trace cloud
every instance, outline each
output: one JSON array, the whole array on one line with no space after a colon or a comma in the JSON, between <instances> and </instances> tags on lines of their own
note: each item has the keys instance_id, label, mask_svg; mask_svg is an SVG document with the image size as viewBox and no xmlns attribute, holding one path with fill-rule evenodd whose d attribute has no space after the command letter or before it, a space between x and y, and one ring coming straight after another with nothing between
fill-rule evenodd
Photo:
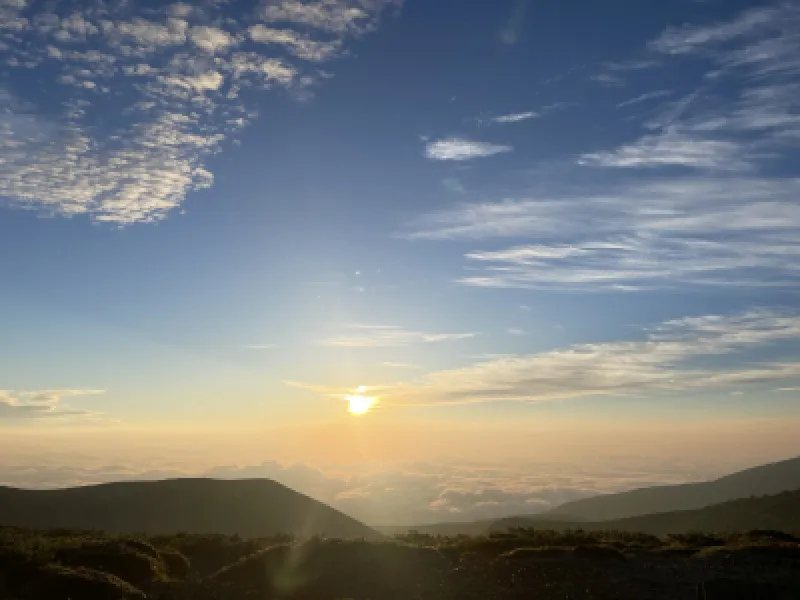
<instances>
[{"instance_id":1,"label":"cloud","mask_svg":"<svg viewBox=\"0 0 800 600\"><path fill-rule=\"evenodd\" d=\"M528 111L524 112L514 113L497 116L490 119L491 122L500 124L515 123L539 117L541 114L535 111Z\"/></svg>"},{"instance_id":2,"label":"cloud","mask_svg":"<svg viewBox=\"0 0 800 600\"><path fill-rule=\"evenodd\" d=\"M348 328L348 332L340 336L325 340L321 343L329 346L359 348L382 347L398 347L421 343L434 343L467 339L475 337L477 333L435 333L410 330L395 326L377 325L353 325Z\"/></svg>"},{"instance_id":3,"label":"cloud","mask_svg":"<svg viewBox=\"0 0 800 600\"><path fill-rule=\"evenodd\" d=\"M603 65L607 70L614 71L632 71L649 69L660 65L661 63L658 61L650 59L641 59L639 60L633 60L621 62L608 62Z\"/></svg>"},{"instance_id":4,"label":"cloud","mask_svg":"<svg viewBox=\"0 0 800 600\"><path fill-rule=\"evenodd\" d=\"M459 280L465 284L486 287L584 289L629 289L683 285L708 286L794 286L800 279L800 208L795 201L800 193L800 180L749 178L679 178L624 185L601 193L543 196L494 203L468 204L422 217L404 235L411 240L474 240L500 238L535 238L538 242L518 244L495 250L475 250L464 255L474 272Z\"/></svg>"},{"instance_id":5,"label":"cloud","mask_svg":"<svg viewBox=\"0 0 800 600\"><path fill-rule=\"evenodd\" d=\"M617 104L617 108L620 108L644 102L650 100L661 98L672 94L672 92L668 90L656 90L656 91L645 93Z\"/></svg>"},{"instance_id":6,"label":"cloud","mask_svg":"<svg viewBox=\"0 0 800 600\"><path fill-rule=\"evenodd\" d=\"M500 38L503 43L507 45L514 45L518 43L525 20L529 4L529 0L516 0L508 20L500 32Z\"/></svg>"},{"instance_id":7,"label":"cloud","mask_svg":"<svg viewBox=\"0 0 800 600\"><path fill-rule=\"evenodd\" d=\"M396 362L390 361L386 361L380 364L385 367L400 369L417 369L422 368L417 365L406 363Z\"/></svg>"},{"instance_id":8,"label":"cloud","mask_svg":"<svg viewBox=\"0 0 800 600\"><path fill-rule=\"evenodd\" d=\"M393 0L326 0L322 2L265 2L254 12L233 11L227 2L212 2L197 6L179 2L155 11L136 3L116 4L103 0L79 6L6 0L0 3L0 29L15 35L15 42L4 49L5 68L32 73L7 79L0 91L0 194L11 207L35 210L47 215L89 215L93 220L121 224L161 220L182 203L190 192L208 187L214 182L206 161L256 118L257 94L281 88L298 97L306 97L311 87L323 78L316 63L337 56L347 36L357 36L374 28L386 6L399 4ZM50 82L46 94L25 83L39 76ZM61 112L51 110L53 106L64 106Z\"/></svg>"},{"instance_id":9,"label":"cloud","mask_svg":"<svg viewBox=\"0 0 800 600\"><path fill-rule=\"evenodd\" d=\"M425 153L426 157L433 160L450 161L462 161L491 156L502 153L512 152L513 148L507 145L501 145L485 142L476 141L460 138L449 138L440 140L427 142Z\"/></svg>"},{"instance_id":10,"label":"cloud","mask_svg":"<svg viewBox=\"0 0 800 600\"><path fill-rule=\"evenodd\" d=\"M211 54L226 50L236 42L235 38L227 32L219 28L206 26L194 26L189 31L188 36L192 43L199 48Z\"/></svg>"},{"instance_id":11,"label":"cloud","mask_svg":"<svg viewBox=\"0 0 800 600\"><path fill-rule=\"evenodd\" d=\"M608 167L645 167L678 166L697 168L729 170L742 170L748 168L748 164L742 157L742 147L737 142L729 141L701 139L671 130L661 134L644 136L635 142L609 152L583 154L578 164Z\"/></svg>"},{"instance_id":12,"label":"cloud","mask_svg":"<svg viewBox=\"0 0 800 600\"><path fill-rule=\"evenodd\" d=\"M106 393L101 390L59 389L61 390L19 391L0 390L0 420L11 419L37 419L94 418L98 417L99 413L71 408L61 403L62 399L78 396L94 395Z\"/></svg>"},{"instance_id":13,"label":"cloud","mask_svg":"<svg viewBox=\"0 0 800 600\"><path fill-rule=\"evenodd\" d=\"M669 29L650 43L650 47L655 51L666 54L687 54L699 51L710 45L724 43L738 38L750 36L780 27L783 17L796 15L796 8L792 7L787 3L781 6L758 8L745 11L734 20L707 26L686 25L682 27Z\"/></svg>"},{"instance_id":14,"label":"cloud","mask_svg":"<svg viewBox=\"0 0 800 600\"><path fill-rule=\"evenodd\" d=\"M383 407L413 405L451 405L492 402L542 402L594 396L622 396L723 388L735 385L785 380L800 377L800 362L748 362L734 367L732 355L765 345L800 339L800 316L764 311L754 311L732 316L711 315L665 322L648 332L644 340L583 344L537 354L498 358L463 368L430 373L420 380L386 386L380 394ZM729 358L721 366L697 366L698 358L725 356Z\"/></svg>"},{"instance_id":15,"label":"cloud","mask_svg":"<svg viewBox=\"0 0 800 600\"><path fill-rule=\"evenodd\" d=\"M626 290L682 286L795 286L800 278L798 237L800 233L799 181L788 172L800 141L800 9L783 3L769 10L745 13L731 21L706 28L688 27L670 31L650 46L670 59L677 53L707 69L695 92L659 104L642 125L644 132L616 147L583 153L574 160L577 166L593 170L635 171L635 175L575 174L575 179L598 176L594 185L570 186L570 171L555 184L494 202L463 204L420 217L399 234L410 240L470 240L513 239L513 243L476 248L464 255L469 271L457 281L481 287ZM620 107L667 95L664 90L655 90L623 102Z\"/></svg>"},{"instance_id":16,"label":"cloud","mask_svg":"<svg viewBox=\"0 0 800 600\"><path fill-rule=\"evenodd\" d=\"M590 80L605 86L617 87L625 85L625 81L619 76L607 73L601 73L589 77Z\"/></svg>"},{"instance_id":17,"label":"cloud","mask_svg":"<svg viewBox=\"0 0 800 600\"><path fill-rule=\"evenodd\" d=\"M248 32L251 39L258 43L280 45L288 48L292 55L305 60L321 61L331 58L341 49L341 40L321 41L314 41L307 36L290 30L269 28L260 23L249 28Z\"/></svg>"},{"instance_id":18,"label":"cloud","mask_svg":"<svg viewBox=\"0 0 800 600\"><path fill-rule=\"evenodd\" d=\"M323 0L316 2L303 2L292 0L287 0L282 2L262 2L262 6L259 12L264 21L272 23L292 24L306 26L334 33L341 34L348 32L359 32L370 26L374 17L375 7L380 7L383 3L372 0L364 2L332 2L328 0Z\"/></svg>"},{"instance_id":19,"label":"cloud","mask_svg":"<svg viewBox=\"0 0 800 600\"><path fill-rule=\"evenodd\" d=\"M785 154L789 144L796 144L800 138L799 98L796 78L800 73L800 7L786 3L768 7L748 10L730 21L704 26L688 25L668 30L648 45L652 51L669 56L679 56L712 64L696 91L666 107L662 115L646 124L647 128L663 130L656 134L649 133L615 150L585 154L579 160L580 164L609 167L653 167L676 166L707 169L736 170L755 169L760 162ZM665 95L663 91L649 92L617 106L620 107Z\"/></svg>"},{"instance_id":20,"label":"cloud","mask_svg":"<svg viewBox=\"0 0 800 600\"><path fill-rule=\"evenodd\" d=\"M511 328L507 329L507 334L514 336L523 336L527 335L526 331L523 330L518 328Z\"/></svg>"}]
</instances>

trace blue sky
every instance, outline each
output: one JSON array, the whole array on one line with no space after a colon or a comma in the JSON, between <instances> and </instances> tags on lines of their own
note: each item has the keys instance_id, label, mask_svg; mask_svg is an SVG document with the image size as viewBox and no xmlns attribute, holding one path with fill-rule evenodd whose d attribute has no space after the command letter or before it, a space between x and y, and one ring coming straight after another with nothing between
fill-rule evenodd
<instances>
[{"instance_id":1,"label":"blue sky","mask_svg":"<svg viewBox=\"0 0 800 600\"><path fill-rule=\"evenodd\" d=\"M511 425L521 435L553 420L574 434L626 422L633 437L624 453L637 453L634 432L645 427L702 422L714 432L735 423L777 427L767 458L798 453L784 429L798 414L800 313L796 312L800 249L800 77L800 10L794 2L693 1L597 2L363 0L154 2L0 0L0 333L0 427L6 434L81 435L175 427L300 427L374 427L376 431L433 427L448 441L489 420L500 429L487 442L487 455ZM313 445L285 459L321 464L330 449ZM375 399L368 415L347 416L347 396ZM390 459L398 462L417 440L411 433ZM275 457L254 452L235 460L254 465ZM756 460L743 449L736 460Z\"/></svg>"}]
</instances>

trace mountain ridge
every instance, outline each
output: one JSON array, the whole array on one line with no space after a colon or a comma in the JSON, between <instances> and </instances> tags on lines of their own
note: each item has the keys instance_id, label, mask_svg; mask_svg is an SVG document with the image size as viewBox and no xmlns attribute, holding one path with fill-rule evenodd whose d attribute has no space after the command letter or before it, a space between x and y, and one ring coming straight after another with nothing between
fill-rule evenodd
<instances>
[{"instance_id":1,"label":"mountain ridge","mask_svg":"<svg viewBox=\"0 0 800 600\"><path fill-rule=\"evenodd\" d=\"M800 456L749 468L726 475L710 481L648 487L612 494L606 494L567 502L541 514L550 518L562 516L569 519L578 518L593 521L603 521L657 513L696 509L737 499L755 496L771 495L800 488ZM530 518L536 518L540 515L524 515Z\"/></svg>"},{"instance_id":2,"label":"mountain ridge","mask_svg":"<svg viewBox=\"0 0 800 600\"><path fill-rule=\"evenodd\" d=\"M748 498L741 498L692 510L662 512L619 519L596 521L560 521L540 519L533 517L511 517L495 521L485 533L504 532L516 528L551 529L557 531L572 530L599 531L606 530L645 533L659 536L697 531L732 532L744 532L752 530L772 530L795 534L800 533L800 489L775 494Z\"/></svg>"},{"instance_id":3,"label":"mountain ridge","mask_svg":"<svg viewBox=\"0 0 800 600\"><path fill-rule=\"evenodd\" d=\"M207 478L187 478L155 481L126 481L48 490L34 490L0 486L0 524L23 527L99 530L118 533L140 533L155 534L178 533L237 534L246 537L263 537L278 534L290 534L300 536L326 535L332 537L377 539L381 537L375 530L331 507L269 479L224 480Z\"/></svg>"}]
</instances>

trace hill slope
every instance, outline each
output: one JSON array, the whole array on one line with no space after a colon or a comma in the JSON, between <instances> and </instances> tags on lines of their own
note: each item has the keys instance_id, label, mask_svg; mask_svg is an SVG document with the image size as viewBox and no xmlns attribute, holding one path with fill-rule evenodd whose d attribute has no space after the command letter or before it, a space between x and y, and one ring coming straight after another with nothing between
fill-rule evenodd
<instances>
[{"instance_id":1,"label":"hill slope","mask_svg":"<svg viewBox=\"0 0 800 600\"><path fill-rule=\"evenodd\" d=\"M175 479L155 482L123 482L55 490L26 490L0 486L0 525L40 528L92 529L118 533L142 533L153 534L178 532L236 534L248 537L260 537L283 533L307 536L318 534L346 538L360 537L371 538L381 537L374 530L336 510L273 481L264 479L241 480Z\"/></svg>"},{"instance_id":2,"label":"hill slope","mask_svg":"<svg viewBox=\"0 0 800 600\"><path fill-rule=\"evenodd\" d=\"M785 491L800 489L800 457L744 470L707 482L644 488L615 494L603 495L565 503L545 513L550 518L559 517L569 520L577 518L593 521L616 519L655 513L695 509L739 498L775 494Z\"/></svg>"},{"instance_id":3,"label":"hill slope","mask_svg":"<svg viewBox=\"0 0 800 600\"><path fill-rule=\"evenodd\" d=\"M559 530L582 529L587 531L614 530L646 533L658 535L696 531L743 532L758 529L764 529L800 533L800 489L775 495L734 500L694 510L667 512L603 521L558 521L521 517L515 517L499 520L492 524L488 532L501 532L518 527Z\"/></svg>"}]
</instances>

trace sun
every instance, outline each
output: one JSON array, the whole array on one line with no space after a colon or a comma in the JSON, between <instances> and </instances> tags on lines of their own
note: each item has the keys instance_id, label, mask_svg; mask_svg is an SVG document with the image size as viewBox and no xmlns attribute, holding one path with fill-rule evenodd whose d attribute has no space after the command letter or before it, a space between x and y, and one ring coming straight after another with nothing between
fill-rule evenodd
<instances>
[{"instance_id":1,"label":"sun","mask_svg":"<svg viewBox=\"0 0 800 600\"><path fill-rule=\"evenodd\" d=\"M347 395L343 397L349 402L349 412L354 415L362 415L366 413L374 406L377 401L376 397L363 396L359 395Z\"/></svg>"}]
</instances>

